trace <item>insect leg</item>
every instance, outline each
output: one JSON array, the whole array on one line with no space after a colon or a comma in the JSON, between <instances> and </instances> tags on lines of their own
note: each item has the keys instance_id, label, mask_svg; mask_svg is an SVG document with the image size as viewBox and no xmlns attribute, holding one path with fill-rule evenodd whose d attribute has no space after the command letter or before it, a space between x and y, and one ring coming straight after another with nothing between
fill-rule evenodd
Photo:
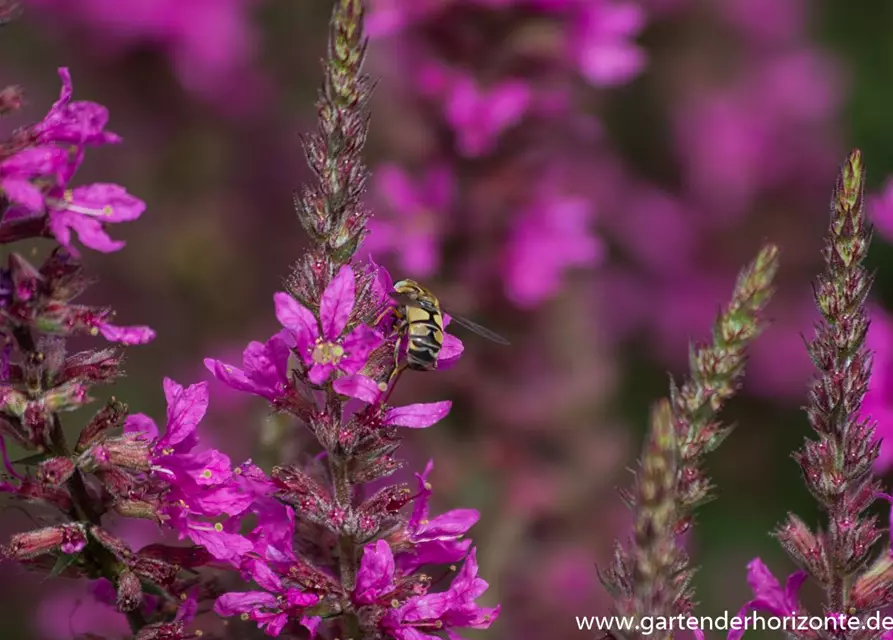
<instances>
[{"instance_id":1,"label":"insect leg","mask_svg":"<svg viewBox=\"0 0 893 640\"><path fill-rule=\"evenodd\" d=\"M392 382L395 376L400 372L403 367L400 363L400 358L403 341L405 334L401 331L396 341L394 355L394 368L388 380L388 385Z\"/></svg>"}]
</instances>

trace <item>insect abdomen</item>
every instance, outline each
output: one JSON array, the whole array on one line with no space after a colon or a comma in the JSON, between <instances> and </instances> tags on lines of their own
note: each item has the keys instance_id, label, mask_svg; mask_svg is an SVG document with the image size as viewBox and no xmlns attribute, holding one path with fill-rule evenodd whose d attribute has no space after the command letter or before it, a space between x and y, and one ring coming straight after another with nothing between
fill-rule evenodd
<instances>
[{"instance_id":1,"label":"insect abdomen","mask_svg":"<svg viewBox=\"0 0 893 640\"><path fill-rule=\"evenodd\" d=\"M407 366L411 369L428 371L436 368L437 360L443 342L442 319L439 313L434 313L424 309L409 308L406 315L408 344L407 351Z\"/></svg>"}]
</instances>

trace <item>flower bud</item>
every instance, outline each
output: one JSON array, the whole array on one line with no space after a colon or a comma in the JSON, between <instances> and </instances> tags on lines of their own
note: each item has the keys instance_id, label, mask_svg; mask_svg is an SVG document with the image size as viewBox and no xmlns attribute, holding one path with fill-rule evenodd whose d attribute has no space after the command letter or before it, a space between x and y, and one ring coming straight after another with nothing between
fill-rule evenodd
<instances>
[{"instance_id":1,"label":"flower bud","mask_svg":"<svg viewBox=\"0 0 893 640\"><path fill-rule=\"evenodd\" d=\"M174 583L181 567L161 559L146 557L141 555L136 557L131 565L131 569L139 576L147 581L157 585L170 587Z\"/></svg>"},{"instance_id":2,"label":"flower bud","mask_svg":"<svg viewBox=\"0 0 893 640\"><path fill-rule=\"evenodd\" d=\"M141 559L161 560L174 563L181 567L189 569L196 568L208 564L214 560L213 556L203 547L199 546L193 546L185 547L179 546L175 547L159 543L155 543L142 548L138 553Z\"/></svg>"},{"instance_id":3,"label":"flower bud","mask_svg":"<svg viewBox=\"0 0 893 640\"><path fill-rule=\"evenodd\" d=\"M884 553L855 581L850 596L850 605L859 612L871 611L890 606L893 602L893 557L888 553Z\"/></svg>"},{"instance_id":4,"label":"flower bud","mask_svg":"<svg viewBox=\"0 0 893 640\"><path fill-rule=\"evenodd\" d=\"M86 534L83 526L79 523L73 523L64 525L49 527L28 532L16 534L11 538L10 543L3 548L2 556L16 560L23 560L58 551L71 555L80 552L86 545Z\"/></svg>"},{"instance_id":5,"label":"flower bud","mask_svg":"<svg viewBox=\"0 0 893 640\"><path fill-rule=\"evenodd\" d=\"M93 526L90 530L90 535L100 544L117 558L121 560L129 558L132 554L130 547L121 539L99 526Z\"/></svg>"},{"instance_id":6,"label":"flower bud","mask_svg":"<svg viewBox=\"0 0 893 640\"><path fill-rule=\"evenodd\" d=\"M185 631L185 625L181 622L173 622L171 623L159 623L150 625L142 628L136 635L135 640L189 640L200 637L200 634Z\"/></svg>"},{"instance_id":7,"label":"flower bud","mask_svg":"<svg viewBox=\"0 0 893 640\"><path fill-rule=\"evenodd\" d=\"M304 517L320 523L329 520L328 514L332 509L331 499L326 490L307 474L292 464L287 467L275 467L271 475L273 482L280 488L279 497L283 502L292 506Z\"/></svg>"},{"instance_id":8,"label":"flower bud","mask_svg":"<svg viewBox=\"0 0 893 640\"><path fill-rule=\"evenodd\" d=\"M96 466L110 466L137 471L149 471L151 467L151 454L148 443L128 436L111 438L93 446L89 451L84 454L84 465L88 465L88 458Z\"/></svg>"},{"instance_id":9,"label":"flower bud","mask_svg":"<svg viewBox=\"0 0 893 640\"><path fill-rule=\"evenodd\" d=\"M78 454L82 453L92 444L98 440L101 435L110 430L120 427L123 423L127 410L127 405L118 401L112 397L108 402L107 406L97 413L81 432L75 450Z\"/></svg>"},{"instance_id":10,"label":"flower bud","mask_svg":"<svg viewBox=\"0 0 893 640\"><path fill-rule=\"evenodd\" d=\"M133 611L139 607L142 602L143 593L139 578L132 571L125 569L118 575L116 605L118 610L125 613Z\"/></svg>"},{"instance_id":11,"label":"flower bud","mask_svg":"<svg viewBox=\"0 0 893 640\"><path fill-rule=\"evenodd\" d=\"M11 275L13 282L13 293L16 300L23 302L29 301L36 295L39 288L44 279L38 270L19 254L14 253L9 256L9 266Z\"/></svg>"},{"instance_id":12,"label":"flower bud","mask_svg":"<svg viewBox=\"0 0 893 640\"><path fill-rule=\"evenodd\" d=\"M65 360L56 377L57 381L72 381L97 383L106 382L119 376L120 356L116 349L104 349L81 352L73 355Z\"/></svg>"},{"instance_id":13,"label":"flower bud","mask_svg":"<svg viewBox=\"0 0 893 640\"><path fill-rule=\"evenodd\" d=\"M38 467L38 478L43 484L51 486L59 486L66 482L72 475L76 468L74 463L69 457L55 457L44 461Z\"/></svg>"},{"instance_id":14,"label":"flower bud","mask_svg":"<svg viewBox=\"0 0 893 640\"><path fill-rule=\"evenodd\" d=\"M775 534L781 544L797 563L822 582L828 582L830 574L827 555L823 544L804 522L795 516L790 514L786 523L777 530Z\"/></svg>"},{"instance_id":15,"label":"flower bud","mask_svg":"<svg viewBox=\"0 0 893 640\"><path fill-rule=\"evenodd\" d=\"M93 401L88 394L88 389L83 383L73 382L67 382L48 391L44 396L43 400L46 408L51 412L55 413L75 410Z\"/></svg>"},{"instance_id":16,"label":"flower bud","mask_svg":"<svg viewBox=\"0 0 893 640\"><path fill-rule=\"evenodd\" d=\"M113 508L120 516L152 520L161 523L164 519L158 510L156 505L148 501L131 499L124 499L115 502Z\"/></svg>"},{"instance_id":17,"label":"flower bud","mask_svg":"<svg viewBox=\"0 0 893 640\"><path fill-rule=\"evenodd\" d=\"M3 88L0 92L0 116L5 116L19 110L25 103L23 89L19 86L11 85ZM5 15L7 5L12 6L16 4L8 0L4 0L0 5L0 16Z\"/></svg>"},{"instance_id":18,"label":"flower bud","mask_svg":"<svg viewBox=\"0 0 893 640\"><path fill-rule=\"evenodd\" d=\"M383 489L363 503L359 509L360 515L382 516L395 513L401 509L413 499L413 491L404 483L390 486Z\"/></svg>"},{"instance_id":19,"label":"flower bud","mask_svg":"<svg viewBox=\"0 0 893 640\"><path fill-rule=\"evenodd\" d=\"M28 405L27 397L22 393L9 386L2 386L0 389L0 411L19 418L23 417Z\"/></svg>"}]
</instances>

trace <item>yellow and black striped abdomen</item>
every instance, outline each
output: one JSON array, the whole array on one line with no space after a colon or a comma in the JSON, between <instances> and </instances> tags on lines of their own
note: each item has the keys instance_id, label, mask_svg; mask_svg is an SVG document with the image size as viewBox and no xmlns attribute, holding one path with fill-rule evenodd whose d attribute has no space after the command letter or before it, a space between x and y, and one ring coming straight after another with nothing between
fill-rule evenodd
<instances>
[{"instance_id":1,"label":"yellow and black striped abdomen","mask_svg":"<svg viewBox=\"0 0 893 640\"><path fill-rule=\"evenodd\" d=\"M437 359L443 342L443 319L439 311L426 308L408 307L404 309L406 330L407 348L407 365L409 369L429 371L436 368Z\"/></svg>"}]
</instances>

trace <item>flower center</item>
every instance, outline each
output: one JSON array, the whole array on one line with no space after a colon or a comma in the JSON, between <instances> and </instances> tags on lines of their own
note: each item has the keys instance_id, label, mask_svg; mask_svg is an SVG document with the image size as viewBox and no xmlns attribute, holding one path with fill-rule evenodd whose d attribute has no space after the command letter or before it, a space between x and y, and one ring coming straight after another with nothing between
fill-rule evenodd
<instances>
[{"instance_id":1,"label":"flower center","mask_svg":"<svg viewBox=\"0 0 893 640\"><path fill-rule=\"evenodd\" d=\"M337 364L345 354L344 349L341 345L330 342L319 342L314 348L312 354L313 361L318 364Z\"/></svg>"}]
</instances>

